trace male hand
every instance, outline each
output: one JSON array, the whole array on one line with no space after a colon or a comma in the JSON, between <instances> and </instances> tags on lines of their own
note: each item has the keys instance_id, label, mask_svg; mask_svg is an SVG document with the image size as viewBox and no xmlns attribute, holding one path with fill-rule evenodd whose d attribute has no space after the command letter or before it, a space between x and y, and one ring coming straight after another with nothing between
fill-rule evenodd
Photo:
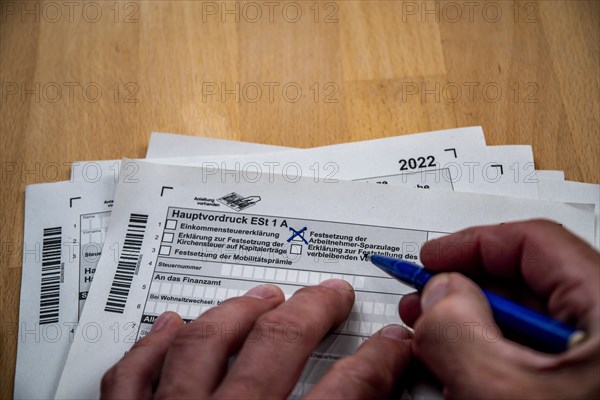
<instances>
[{"instance_id":1,"label":"male hand","mask_svg":"<svg viewBox=\"0 0 600 400\"><path fill-rule=\"evenodd\" d=\"M168 312L161 315L155 322L149 335L138 341L126 355L104 375L101 386L101 397L106 398L285 398L294 387L310 354L328 332L347 318L354 302L354 291L346 281L328 280L319 285L300 289L286 302L280 288L272 285L264 285L253 288L243 296L230 299L211 309L186 326L177 314ZM307 398L367 398L386 397L410 360L410 332L399 326L392 325L384 328L362 344L355 354L338 361L308 394ZM237 357L228 369L228 359L237 352Z\"/></svg>"},{"instance_id":2,"label":"male hand","mask_svg":"<svg viewBox=\"0 0 600 400\"><path fill-rule=\"evenodd\" d=\"M443 382L446 398L571 398L600 397L600 254L557 224L549 221L530 221L493 226L472 228L426 243L421 250L421 260L426 268L440 273L430 280L421 296L414 294L404 297L399 304L402 320L414 328L413 353ZM449 271L458 271L482 281L505 282L503 295L516 295L519 302L546 306L544 311L559 320L571 324L587 333L587 340L562 354L546 354L518 344L501 336L494 322L491 310L481 290L471 280L460 274Z\"/></svg>"}]
</instances>

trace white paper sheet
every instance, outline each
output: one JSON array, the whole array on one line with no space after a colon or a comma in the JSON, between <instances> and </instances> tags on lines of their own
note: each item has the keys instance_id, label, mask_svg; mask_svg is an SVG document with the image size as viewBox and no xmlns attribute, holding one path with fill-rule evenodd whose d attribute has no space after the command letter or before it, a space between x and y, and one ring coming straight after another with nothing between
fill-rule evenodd
<instances>
[{"instance_id":1,"label":"white paper sheet","mask_svg":"<svg viewBox=\"0 0 600 400\"><path fill-rule=\"evenodd\" d=\"M553 180L539 179L538 187L540 199L569 203L583 203L594 204L595 208L595 223L596 227L595 242L596 249L600 250L600 185L569 181L559 182Z\"/></svg>"},{"instance_id":2,"label":"white paper sheet","mask_svg":"<svg viewBox=\"0 0 600 400\"><path fill-rule=\"evenodd\" d=\"M350 319L315 351L335 358L351 353L359 344L361 335L366 337L385 324L399 321L396 311L398 296L411 290L387 277L364 260L365 253L374 251L418 261L419 248L431 233L455 231L469 226L543 217L558 221L590 242L594 240L593 212L590 206L572 206L559 203L460 193L408 189L391 186L354 183L316 184L302 180L291 183L278 177L272 182L235 182L234 177L224 180L199 168L169 166L138 162L137 183L119 183L106 244L122 247L132 234L143 235L142 242L122 252L117 265L108 253L103 253L57 392L58 398L92 398L98 395L99 381L104 371L120 358L133 342L147 333L156 316L166 309L175 310L188 320L225 298L239 295L259 283L277 283L289 295L299 287L333 277L348 279L357 289L357 303ZM293 394L300 395L314 383L330 363L311 358L308 372ZM138 260L131 265L121 257L125 254Z\"/></svg>"},{"instance_id":3,"label":"white paper sheet","mask_svg":"<svg viewBox=\"0 0 600 400\"><path fill-rule=\"evenodd\" d=\"M485 148L485 139L481 127L462 128L420 133L416 134L320 147L307 150L295 149L259 144L162 133L152 133L146 159L155 158L163 159L160 163L179 165L196 165L203 161L218 164L225 160L235 160L259 155L267 164L260 167L269 170L278 166L269 165L269 155L279 152L287 154L307 152L312 155L311 160L325 160L322 165L309 165L298 174L304 176L322 174L324 179L337 175L336 166L330 163L327 156L331 151L335 151L337 160L345 152L358 153L372 152L372 154L360 155L375 160L378 155L397 151L398 161L405 155L406 163L400 172L407 173L415 168L410 168L409 161L426 165L432 163L428 158L410 160L411 148L419 149L425 154L428 145L439 154L438 159L456 159L450 155L462 155ZM120 168L120 160L74 162L72 167L71 180L97 181L108 176L116 182ZM289 164L278 168L296 168L297 166ZM130 170L124 173L131 174L136 171ZM466 170L474 166L464 168L466 173L471 172ZM355 176L349 171L348 176ZM253 158L246 158L248 162Z\"/></svg>"},{"instance_id":4,"label":"white paper sheet","mask_svg":"<svg viewBox=\"0 0 600 400\"><path fill-rule=\"evenodd\" d=\"M22 276L18 345L14 398L52 398L58 382L59 373L63 366L77 322L81 296L85 296L90 283L91 272L98 260L108 223L115 184L109 181L94 183L80 182L74 183L66 182L32 185L27 186L26 194Z\"/></svg>"},{"instance_id":5,"label":"white paper sheet","mask_svg":"<svg viewBox=\"0 0 600 400\"><path fill-rule=\"evenodd\" d=\"M202 151L206 145L210 146L215 155L228 155L236 153L262 153L266 150L273 152L285 150L292 150L293 148L268 145L244 142L231 141L197 136L192 136L177 134L152 132L146 155L146 159L158 158L193 157L206 154ZM460 129L477 129L481 136L477 138L473 138L471 144L485 146L485 140L481 127L459 128ZM404 135L399 137L410 137L410 140L417 140L420 136L429 134L428 132ZM367 141L353 142L356 144L371 142L373 140L365 140ZM237 151L238 147L240 143L244 143L244 147ZM338 145L331 145L322 147L326 148L332 148ZM375 140L388 140L393 138L389 137Z\"/></svg>"},{"instance_id":6,"label":"white paper sheet","mask_svg":"<svg viewBox=\"0 0 600 400\"><path fill-rule=\"evenodd\" d=\"M536 179L553 180L564 181L565 179L564 175L564 171L556 170L540 170L536 171Z\"/></svg>"},{"instance_id":7,"label":"white paper sheet","mask_svg":"<svg viewBox=\"0 0 600 400\"><path fill-rule=\"evenodd\" d=\"M433 133L407 144L408 137L391 138L360 143L351 143L305 150L299 150L246 156L196 157L165 158L148 160L154 163L162 164L200 166L204 168L207 174L236 174L238 180L245 179L246 174L258 172L262 174L282 174L290 180L303 176L316 181L335 182L339 180L349 180L400 185L426 189L452 190L466 192L505 195L528 198L538 198L533 157L530 146L496 146L486 147L452 144L452 139L465 139L469 131L454 131L453 135Z\"/></svg>"},{"instance_id":8,"label":"white paper sheet","mask_svg":"<svg viewBox=\"0 0 600 400\"><path fill-rule=\"evenodd\" d=\"M269 153L276 151L289 151L293 148L217 139L160 133L152 133L150 143L147 154L153 155L155 151L150 151L150 144L156 152L156 158L162 158L161 154L177 157L188 156L192 155L197 157L206 156L227 156ZM90 182L96 182L104 178L110 178L117 182L120 169L120 160L93 160L89 161L72 162L70 181L82 180ZM123 171L128 174L134 171Z\"/></svg>"},{"instance_id":9,"label":"white paper sheet","mask_svg":"<svg viewBox=\"0 0 600 400\"><path fill-rule=\"evenodd\" d=\"M292 148L271 145L211 138L158 132L152 132L145 158L184 157L202 155L206 154L208 147L213 155L242 154L250 154L268 152L273 152L281 150L288 150Z\"/></svg>"},{"instance_id":10,"label":"white paper sheet","mask_svg":"<svg viewBox=\"0 0 600 400\"><path fill-rule=\"evenodd\" d=\"M147 151L146 158L196 157L203 153L198 154L204 149L206 145L214 145L215 155L217 151L223 155L230 156L235 152L248 154L245 148L238 152L236 145L241 142L229 141L224 141L201 137L167 133L153 132ZM532 179L545 179L564 180L564 171L554 170L538 170ZM269 145L256 145L261 147L254 147L249 151L263 153L273 152L273 146ZM276 150L281 150L292 149L286 147L281 147ZM516 173L516 171L511 172Z\"/></svg>"}]
</instances>

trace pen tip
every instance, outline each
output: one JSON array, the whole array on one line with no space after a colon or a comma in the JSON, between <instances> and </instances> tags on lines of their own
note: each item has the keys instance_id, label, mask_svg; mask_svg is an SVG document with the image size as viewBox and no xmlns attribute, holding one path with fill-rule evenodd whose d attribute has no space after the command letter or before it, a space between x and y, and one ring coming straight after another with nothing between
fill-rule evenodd
<instances>
[{"instance_id":1,"label":"pen tip","mask_svg":"<svg viewBox=\"0 0 600 400\"><path fill-rule=\"evenodd\" d=\"M373 253L368 255L368 261L381 268L383 263L382 262L382 256L378 254Z\"/></svg>"},{"instance_id":2,"label":"pen tip","mask_svg":"<svg viewBox=\"0 0 600 400\"><path fill-rule=\"evenodd\" d=\"M380 259L381 255L374 253L370 253L368 259L369 261L374 262Z\"/></svg>"},{"instance_id":3,"label":"pen tip","mask_svg":"<svg viewBox=\"0 0 600 400\"><path fill-rule=\"evenodd\" d=\"M380 261L382 256L378 254L374 253L369 253L367 256L367 261L376 264Z\"/></svg>"}]
</instances>

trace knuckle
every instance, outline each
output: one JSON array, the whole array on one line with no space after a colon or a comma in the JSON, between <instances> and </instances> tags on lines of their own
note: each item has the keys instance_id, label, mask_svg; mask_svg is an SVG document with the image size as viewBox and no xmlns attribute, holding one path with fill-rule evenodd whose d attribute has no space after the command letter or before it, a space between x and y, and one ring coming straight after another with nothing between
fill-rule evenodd
<instances>
[{"instance_id":1,"label":"knuckle","mask_svg":"<svg viewBox=\"0 0 600 400\"><path fill-rule=\"evenodd\" d=\"M447 272L448 281L448 285L450 289L460 290L464 290L465 286L472 286L472 288L476 288L475 284L468 278L460 273L456 272Z\"/></svg>"},{"instance_id":2,"label":"knuckle","mask_svg":"<svg viewBox=\"0 0 600 400\"><path fill-rule=\"evenodd\" d=\"M253 393L256 394L263 391L268 384L262 380L255 373L245 372L236 377L235 381L227 385L227 387L217 393L213 398L216 399L232 399L247 398L249 393ZM258 398L261 396L255 396Z\"/></svg>"},{"instance_id":3,"label":"knuckle","mask_svg":"<svg viewBox=\"0 0 600 400\"><path fill-rule=\"evenodd\" d=\"M490 243L494 243L498 242L498 234L496 230L488 228L481 228L479 229L474 229L471 237L471 241L477 243L483 243L485 244Z\"/></svg>"},{"instance_id":4,"label":"knuckle","mask_svg":"<svg viewBox=\"0 0 600 400\"><path fill-rule=\"evenodd\" d=\"M357 391L364 397L369 393L380 393L383 388L388 386L391 378L389 372L387 373L376 366L366 363L352 357L349 357L336 363L332 368L332 372L334 376L344 380L349 384L355 386Z\"/></svg>"},{"instance_id":5,"label":"knuckle","mask_svg":"<svg viewBox=\"0 0 600 400\"><path fill-rule=\"evenodd\" d=\"M288 343L291 344L309 343L313 345L318 332L318 326L314 325L314 321L306 317L301 316L296 313L288 313L277 309L265 314L259 318L254 326L253 338L267 339L272 342L276 342L280 344Z\"/></svg>"},{"instance_id":6,"label":"knuckle","mask_svg":"<svg viewBox=\"0 0 600 400\"><path fill-rule=\"evenodd\" d=\"M260 326L266 326L271 327L277 332L283 331L284 328L289 325L296 325L301 327L307 325L302 317L295 313L288 313L278 309L271 311L266 313L259 317L256 324Z\"/></svg>"},{"instance_id":7,"label":"knuckle","mask_svg":"<svg viewBox=\"0 0 600 400\"><path fill-rule=\"evenodd\" d=\"M139 340L133 344L133 345L129 351L128 354L130 354L134 352L143 352L152 350L157 346L154 344L158 342L151 340L155 337L147 336L140 340Z\"/></svg>"},{"instance_id":8,"label":"knuckle","mask_svg":"<svg viewBox=\"0 0 600 400\"><path fill-rule=\"evenodd\" d=\"M448 296L434 305L431 310L433 312L432 317L439 321L447 322L463 321L467 316L467 318L471 315L469 311L469 302L462 293L448 295Z\"/></svg>"},{"instance_id":9,"label":"knuckle","mask_svg":"<svg viewBox=\"0 0 600 400\"><path fill-rule=\"evenodd\" d=\"M121 363L118 363L105 372L101 380L101 392L104 396L107 393L119 383L122 378L122 372Z\"/></svg>"},{"instance_id":10,"label":"knuckle","mask_svg":"<svg viewBox=\"0 0 600 400\"><path fill-rule=\"evenodd\" d=\"M183 349L190 348L191 346L200 342L204 343L218 336L219 329L217 324L200 322L195 324L186 326L179 330L171 342L170 347L176 349Z\"/></svg>"},{"instance_id":11,"label":"knuckle","mask_svg":"<svg viewBox=\"0 0 600 400\"><path fill-rule=\"evenodd\" d=\"M434 304L430 309L423 313L416 326L414 332L414 341L417 347L425 346L433 340L437 340L440 336L440 332L447 328L448 323L455 325L464 320L464 304L458 296L449 296Z\"/></svg>"}]
</instances>

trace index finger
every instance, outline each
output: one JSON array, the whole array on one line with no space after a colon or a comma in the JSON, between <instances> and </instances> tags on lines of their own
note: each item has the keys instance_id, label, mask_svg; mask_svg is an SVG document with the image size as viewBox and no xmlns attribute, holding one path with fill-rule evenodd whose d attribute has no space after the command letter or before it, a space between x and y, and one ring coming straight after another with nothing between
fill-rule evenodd
<instances>
[{"instance_id":1,"label":"index finger","mask_svg":"<svg viewBox=\"0 0 600 400\"><path fill-rule=\"evenodd\" d=\"M457 271L472 275L486 273L496 277L509 278L521 277L536 294L548 300L549 311L555 316L564 320L574 318L596 329L598 311L600 300L600 254L583 241L556 223L543 220L536 220L498 225L471 228L426 243L421 249L421 260L425 267L434 271Z\"/></svg>"}]
</instances>

